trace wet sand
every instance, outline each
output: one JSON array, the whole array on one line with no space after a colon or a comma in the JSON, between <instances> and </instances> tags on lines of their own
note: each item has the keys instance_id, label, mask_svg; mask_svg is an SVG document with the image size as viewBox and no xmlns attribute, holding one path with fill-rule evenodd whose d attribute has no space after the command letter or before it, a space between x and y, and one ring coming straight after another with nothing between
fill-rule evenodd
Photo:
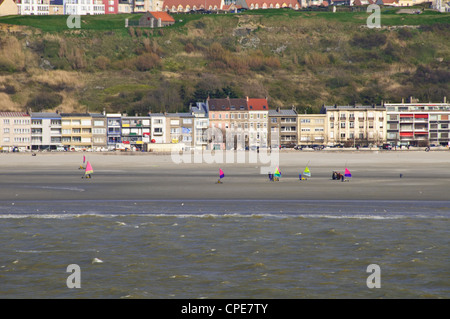
<instances>
[{"instance_id":1,"label":"wet sand","mask_svg":"<svg viewBox=\"0 0 450 319\"><path fill-rule=\"evenodd\" d=\"M81 179L85 171L78 169L83 159L83 153L39 153L35 157L28 153L0 153L0 201L71 200L134 200L243 199L342 200L448 200L450 181L450 152L398 151L281 151L279 155L281 176L280 182L270 182L266 174L261 174L261 167L268 164L248 163L189 163L175 164L170 155L140 154L84 153L94 170L93 179ZM349 168L353 176L349 182L333 181L330 176L333 170L343 172L345 165ZM307 181L300 181L298 175L302 172L307 164L312 175ZM222 184L216 184L220 167L226 173Z\"/></svg>"}]
</instances>

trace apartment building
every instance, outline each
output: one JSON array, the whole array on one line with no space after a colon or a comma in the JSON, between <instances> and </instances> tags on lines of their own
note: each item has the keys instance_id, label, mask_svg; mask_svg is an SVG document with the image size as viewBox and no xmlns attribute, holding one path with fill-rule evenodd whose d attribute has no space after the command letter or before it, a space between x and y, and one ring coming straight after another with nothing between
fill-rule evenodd
<instances>
[{"instance_id":1,"label":"apartment building","mask_svg":"<svg viewBox=\"0 0 450 319\"><path fill-rule=\"evenodd\" d=\"M2 151L20 151L29 150L31 147L31 118L29 114L24 112L0 112L0 144Z\"/></svg>"},{"instance_id":2,"label":"apartment building","mask_svg":"<svg viewBox=\"0 0 450 319\"><path fill-rule=\"evenodd\" d=\"M62 136L61 115L57 113L47 112L32 112L31 115L31 150L56 150L62 146Z\"/></svg>"},{"instance_id":3,"label":"apartment building","mask_svg":"<svg viewBox=\"0 0 450 319\"><path fill-rule=\"evenodd\" d=\"M151 143L168 143L168 139L166 133L167 132L166 127L166 117L164 113L151 113L149 114L151 123L150 140Z\"/></svg>"},{"instance_id":4,"label":"apartment building","mask_svg":"<svg viewBox=\"0 0 450 319\"><path fill-rule=\"evenodd\" d=\"M446 102L446 97L442 103L414 103L411 99L409 103L385 103L387 115L387 141L394 146L427 146L432 144L445 146L449 146L450 128L450 104Z\"/></svg>"},{"instance_id":5,"label":"apartment building","mask_svg":"<svg viewBox=\"0 0 450 319\"><path fill-rule=\"evenodd\" d=\"M143 150L144 144L150 142L151 125L150 116L123 116L121 120L122 130L121 128L122 139L122 143L130 146L131 150L136 150L138 151Z\"/></svg>"},{"instance_id":6,"label":"apartment building","mask_svg":"<svg viewBox=\"0 0 450 319\"><path fill-rule=\"evenodd\" d=\"M65 0L50 0L49 5L49 15L63 15L64 13L64 6Z\"/></svg>"},{"instance_id":7,"label":"apartment building","mask_svg":"<svg viewBox=\"0 0 450 319\"><path fill-rule=\"evenodd\" d=\"M268 114L269 118L269 124L270 128L269 139L271 147L289 147L297 144L298 138L297 120L298 114L294 107L290 109L282 109L278 107L277 109L273 110L269 110Z\"/></svg>"},{"instance_id":8,"label":"apartment building","mask_svg":"<svg viewBox=\"0 0 450 319\"><path fill-rule=\"evenodd\" d=\"M197 102L195 106L190 105L190 112L194 117L194 149L201 150L206 149L207 143L207 131L209 127L209 121L207 104L202 102Z\"/></svg>"},{"instance_id":9,"label":"apartment building","mask_svg":"<svg viewBox=\"0 0 450 319\"><path fill-rule=\"evenodd\" d=\"M106 150L107 148L107 119L105 115L101 113L90 113L90 114L92 118L92 143L93 149L97 151Z\"/></svg>"},{"instance_id":10,"label":"apartment building","mask_svg":"<svg viewBox=\"0 0 450 319\"><path fill-rule=\"evenodd\" d=\"M298 144L301 145L315 145L313 144L326 145L328 142L328 131L327 114L298 114Z\"/></svg>"},{"instance_id":11,"label":"apartment building","mask_svg":"<svg viewBox=\"0 0 450 319\"><path fill-rule=\"evenodd\" d=\"M195 117L190 113L169 113L165 116L167 117L166 124L167 125L166 130L170 134L169 141L171 143L180 143L184 144L184 150L192 150L195 146Z\"/></svg>"},{"instance_id":12,"label":"apartment building","mask_svg":"<svg viewBox=\"0 0 450 319\"><path fill-rule=\"evenodd\" d=\"M210 130L208 131L209 135L207 138L209 143L208 148L213 149L226 149L226 142L227 132L231 127L231 104L230 99L213 99L207 98L206 103L208 109ZM236 104L233 102L234 109L236 109ZM234 126L238 123L233 123L233 130ZM233 114L233 121L235 117ZM240 108L241 104L237 107Z\"/></svg>"},{"instance_id":13,"label":"apartment building","mask_svg":"<svg viewBox=\"0 0 450 319\"><path fill-rule=\"evenodd\" d=\"M109 150L113 150L119 147L117 145L122 143L121 126L121 117L122 117L120 113L108 113L107 115L106 113L107 127L107 147Z\"/></svg>"},{"instance_id":14,"label":"apartment building","mask_svg":"<svg viewBox=\"0 0 450 319\"><path fill-rule=\"evenodd\" d=\"M102 0L102 2L104 6L104 14L117 14L119 11L119 7L118 9L119 3L119 1L117 0Z\"/></svg>"},{"instance_id":15,"label":"apartment building","mask_svg":"<svg viewBox=\"0 0 450 319\"><path fill-rule=\"evenodd\" d=\"M268 146L268 129L269 109L268 102L266 98L247 98L248 110L248 121L249 143L249 148L251 149L260 147L265 148Z\"/></svg>"},{"instance_id":16,"label":"apartment building","mask_svg":"<svg viewBox=\"0 0 450 319\"><path fill-rule=\"evenodd\" d=\"M64 14L69 15L94 15L105 14L105 6L101 0L65 0L64 9Z\"/></svg>"},{"instance_id":17,"label":"apartment building","mask_svg":"<svg viewBox=\"0 0 450 319\"><path fill-rule=\"evenodd\" d=\"M20 0L20 2L17 2L18 10L18 14L21 15L48 15L49 13L50 0Z\"/></svg>"},{"instance_id":18,"label":"apartment building","mask_svg":"<svg viewBox=\"0 0 450 319\"><path fill-rule=\"evenodd\" d=\"M92 149L93 145L92 134L92 116L88 113L61 113L61 142L66 150L83 150Z\"/></svg>"},{"instance_id":19,"label":"apartment building","mask_svg":"<svg viewBox=\"0 0 450 319\"><path fill-rule=\"evenodd\" d=\"M349 146L358 146L379 145L386 142L386 110L384 106L378 106L374 105L368 106L357 105L345 106L340 106L335 105L331 106L322 106L321 113L327 115L328 129L328 145L343 144Z\"/></svg>"}]
</instances>

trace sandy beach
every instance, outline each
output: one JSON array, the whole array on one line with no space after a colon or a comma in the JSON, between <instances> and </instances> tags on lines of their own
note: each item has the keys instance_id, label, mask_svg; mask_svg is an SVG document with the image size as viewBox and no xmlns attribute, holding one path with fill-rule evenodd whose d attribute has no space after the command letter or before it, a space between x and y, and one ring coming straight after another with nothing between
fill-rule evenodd
<instances>
[{"instance_id":1,"label":"sandy beach","mask_svg":"<svg viewBox=\"0 0 450 319\"><path fill-rule=\"evenodd\" d=\"M282 176L280 182L270 182L266 174L261 174L261 163L174 163L170 155L140 154L90 153L37 153L36 157L28 153L0 153L0 201L71 200L139 200L238 199L343 200L449 200L448 189L450 182L450 151L425 152L419 151L280 151L279 165ZM330 176L333 170L343 172L346 165L353 175L349 182L333 181ZM83 160L83 154L92 165L94 170L93 179L82 179L84 171L79 168ZM307 164L313 176L306 181L300 181L298 175L302 172ZM226 173L222 184L216 184L220 167Z\"/></svg>"}]
</instances>

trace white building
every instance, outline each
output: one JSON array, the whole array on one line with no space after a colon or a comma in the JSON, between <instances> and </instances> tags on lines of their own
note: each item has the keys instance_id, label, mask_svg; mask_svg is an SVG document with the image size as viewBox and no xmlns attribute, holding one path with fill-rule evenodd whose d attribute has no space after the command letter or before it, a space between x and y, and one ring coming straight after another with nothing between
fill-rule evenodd
<instances>
[{"instance_id":1,"label":"white building","mask_svg":"<svg viewBox=\"0 0 450 319\"><path fill-rule=\"evenodd\" d=\"M207 134L206 130L208 129L209 125L209 121L207 103L197 102L195 106L190 106L191 113L194 117L194 148L197 150L202 150L206 148L207 144Z\"/></svg>"},{"instance_id":2,"label":"white building","mask_svg":"<svg viewBox=\"0 0 450 319\"><path fill-rule=\"evenodd\" d=\"M21 15L48 15L49 13L49 8L50 0L22 0L21 3L17 3L18 9L18 14Z\"/></svg>"},{"instance_id":3,"label":"white building","mask_svg":"<svg viewBox=\"0 0 450 319\"><path fill-rule=\"evenodd\" d=\"M0 112L0 146L3 151L29 150L31 145L31 120L30 115L24 112Z\"/></svg>"},{"instance_id":4,"label":"white building","mask_svg":"<svg viewBox=\"0 0 450 319\"><path fill-rule=\"evenodd\" d=\"M151 129L150 142L153 143L167 143L166 136L166 118L165 114L161 113L151 113L150 115L149 113L151 120Z\"/></svg>"},{"instance_id":5,"label":"white building","mask_svg":"<svg viewBox=\"0 0 450 319\"><path fill-rule=\"evenodd\" d=\"M31 146L32 150L55 150L62 146L61 139L62 132L61 125L61 116L57 113L49 113L33 112L31 115Z\"/></svg>"},{"instance_id":6,"label":"white building","mask_svg":"<svg viewBox=\"0 0 450 319\"><path fill-rule=\"evenodd\" d=\"M101 0L65 0L64 5L64 14L69 15L92 15L105 14L105 6Z\"/></svg>"}]
</instances>

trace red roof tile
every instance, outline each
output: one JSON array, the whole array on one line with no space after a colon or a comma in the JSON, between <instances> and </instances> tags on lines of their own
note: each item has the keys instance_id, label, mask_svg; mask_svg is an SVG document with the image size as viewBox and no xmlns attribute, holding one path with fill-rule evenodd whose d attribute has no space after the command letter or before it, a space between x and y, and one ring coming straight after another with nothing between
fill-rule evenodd
<instances>
[{"instance_id":1,"label":"red roof tile","mask_svg":"<svg viewBox=\"0 0 450 319\"><path fill-rule=\"evenodd\" d=\"M150 12L151 15L156 19L161 19L162 22L175 22L174 18L171 16L166 12L162 11L163 12Z\"/></svg>"},{"instance_id":2,"label":"red roof tile","mask_svg":"<svg viewBox=\"0 0 450 319\"><path fill-rule=\"evenodd\" d=\"M163 3L163 8L167 8L171 10L174 6L176 11L180 5L181 6L182 6L184 10L188 5L192 11L195 5L196 10L197 9L205 8L205 3L206 5L206 9L212 8L213 10L215 6L217 9L221 9L223 2L222 0L164 0Z\"/></svg>"},{"instance_id":3,"label":"red roof tile","mask_svg":"<svg viewBox=\"0 0 450 319\"><path fill-rule=\"evenodd\" d=\"M251 111L251 110L256 111L269 110L267 99L263 98L249 98L247 102L248 106L248 110Z\"/></svg>"}]
</instances>

